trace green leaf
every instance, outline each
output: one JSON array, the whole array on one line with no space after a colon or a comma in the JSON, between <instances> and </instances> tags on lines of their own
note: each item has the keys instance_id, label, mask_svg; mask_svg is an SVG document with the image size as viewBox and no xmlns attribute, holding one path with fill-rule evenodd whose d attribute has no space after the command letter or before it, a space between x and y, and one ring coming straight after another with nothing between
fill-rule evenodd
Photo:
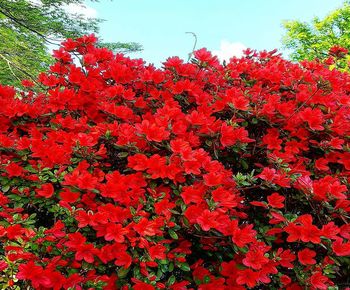
<instances>
[{"instance_id":1,"label":"green leaf","mask_svg":"<svg viewBox=\"0 0 350 290\"><path fill-rule=\"evenodd\" d=\"M131 206L129 208L132 215L134 216L136 214L136 210Z\"/></svg>"},{"instance_id":2,"label":"green leaf","mask_svg":"<svg viewBox=\"0 0 350 290\"><path fill-rule=\"evenodd\" d=\"M168 267L168 271L171 272L174 270L175 266L176 265L172 262L171 262Z\"/></svg>"},{"instance_id":3,"label":"green leaf","mask_svg":"<svg viewBox=\"0 0 350 290\"><path fill-rule=\"evenodd\" d=\"M167 285L170 286L174 284L176 280L176 278L173 274L172 276L170 276L167 282Z\"/></svg>"},{"instance_id":4,"label":"green leaf","mask_svg":"<svg viewBox=\"0 0 350 290\"><path fill-rule=\"evenodd\" d=\"M159 264L166 265L168 264L168 260L167 259L163 259L159 261Z\"/></svg>"},{"instance_id":5,"label":"green leaf","mask_svg":"<svg viewBox=\"0 0 350 290\"><path fill-rule=\"evenodd\" d=\"M189 272L190 270L190 265L189 267L188 263L178 263L177 265L182 271Z\"/></svg>"},{"instance_id":6,"label":"green leaf","mask_svg":"<svg viewBox=\"0 0 350 290\"><path fill-rule=\"evenodd\" d=\"M172 238L176 240L178 239L178 236L176 232L172 230L169 230L168 232L171 237Z\"/></svg>"},{"instance_id":7,"label":"green leaf","mask_svg":"<svg viewBox=\"0 0 350 290\"><path fill-rule=\"evenodd\" d=\"M120 158L124 158L127 157L129 153L127 152L120 152L120 154L119 152L117 156Z\"/></svg>"},{"instance_id":8,"label":"green leaf","mask_svg":"<svg viewBox=\"0 0 350 290\"><path fill-rule=\"evenodd\" d=\"M4 186L3 185L2 190L4 193L8 192L8 191L10 188L10 186L6 185L8 186Z\"/></svg>"},{"instance_id":9,"label":"green leaf","mask_svg":"<svg viewBox=\"0 0 350 290\"><path fill-rule=\"evenodd\" d=\"M117 272L118 277L122 279L126 277L130 270L130 267L126 269L124 268L120 268Z\"/></svg>"},{"instance_id":10,"label":"green leaf","mask_svg":"<svg viewBox=\"0 0 350 290\"><path fill-rule=\"evenodd\" d=\"M240 162L242 166L246 171L249 167L248 163L244 160L246 159L240 159Z\"/></svg>"},{"instance_id":11,"label":"green leaf","mask_svg":"<svg viewBox=\"0 0 350 290\"><path fill-rule=\"evenodd\" d=\"M205 276L203 280L204 284L206 284L210 282L210 277L209 276Z\"/></svg>"}]
</instances>

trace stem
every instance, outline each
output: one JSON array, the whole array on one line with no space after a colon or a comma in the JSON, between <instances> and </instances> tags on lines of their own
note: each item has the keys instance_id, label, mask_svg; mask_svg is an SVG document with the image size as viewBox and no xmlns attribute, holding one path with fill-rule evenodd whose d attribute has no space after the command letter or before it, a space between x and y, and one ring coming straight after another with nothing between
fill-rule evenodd
<instances>
[{"instance_id":1,"label":"stem","mask_svg":"<svg viewBox=\"0 0 350 290\"><path fill-rule=\"evenodd\" d=\"M195 40L194 43L192 50L193 51L189 53L188 62L189 62L195 50L197 43L197 35L193 32L185 32L188 34L192 34Z\"/></svg>"}]
</instances>

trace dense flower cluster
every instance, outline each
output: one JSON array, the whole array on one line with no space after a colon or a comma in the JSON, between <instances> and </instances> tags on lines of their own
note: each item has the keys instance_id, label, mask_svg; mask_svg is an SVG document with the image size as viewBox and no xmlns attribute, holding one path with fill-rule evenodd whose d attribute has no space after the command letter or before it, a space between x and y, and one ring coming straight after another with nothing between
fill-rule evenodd
<instances>
[{"instance_id":1,"label":"dense flower cluster","mask_svg":"<svg viewBox=\"0 0 350 290\"><path fill-rule=\"evenodd\" d=\"M325 289L350 283L350 193L350 74L328 69L326 64L311 62L295 64L285 60L274 52L256 52L248 50L243 58L234 58L224 66L204 48L196 51L190 64L176 57L169 58L162 69L95 46L96 39L91 35L75 40L66 40L54 54L57 62L37 79L42 89L33 89L30 81L23 81L26 91L17 91L12 87L0 86L0 217L0 286L11 289L107 289L234 289ZM81 65L73 59L80 55Z\"/></svg>"}]
</instances>

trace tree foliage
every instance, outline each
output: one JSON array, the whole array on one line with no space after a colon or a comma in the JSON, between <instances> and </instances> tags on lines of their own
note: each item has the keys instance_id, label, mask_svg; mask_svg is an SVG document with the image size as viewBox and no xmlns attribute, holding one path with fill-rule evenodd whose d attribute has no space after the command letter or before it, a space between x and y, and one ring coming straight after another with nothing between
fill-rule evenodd
<instances>
[{"instance_id":1,"label":"tree foliage","mask_svg":"<svg viewBox=\"0 0 350 290\"><path fill-rule=\"evenodd\" d=\"M285 47L292 50L291 57L293 60L300 61L305 59L310 60L317 58L320 59L325 59L329 57L328 53L331 48L335 46L340 46L350 50L350 1L345 1L342 7L331 12L323 19L316 17L310 23L298 21L286 21L282 24L286 30L286 33L283 40ZM343 69L346 67L346 63L349 59L344 60L337 65Z\"/></svg>"},{"instance_id":2,"label":"tree foliage","mask_svg":"<svg viewBox=\"0 0 350 290\"><path fill-rule=\"evenodd\" d=\"M88 18L81 14L71 13L67 10L68 5L83 5L83 0L44 0L40 1L16 0L0 0L0 65L1 69L0 74L0 81L5 84L19 85L19 79L28 78L34 79L37 74L46 69L52 60L48 52L48 46L53 49L62 39L78 37L88 33L99 33L98 25L103 20L94 18ZM136 51L141 49L140 45L136 43L105 43L101 42L99 46L105 46L111 49L125 52L128 51Z\"/></svg>"}]
</instances>

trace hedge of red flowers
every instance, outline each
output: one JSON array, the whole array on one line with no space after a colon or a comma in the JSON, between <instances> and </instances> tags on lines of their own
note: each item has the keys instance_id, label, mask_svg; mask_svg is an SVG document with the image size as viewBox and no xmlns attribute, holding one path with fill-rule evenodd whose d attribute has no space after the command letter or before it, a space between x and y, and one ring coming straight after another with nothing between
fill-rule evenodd
<instances>
[{"instance_id":1,"label":"hedge of red flowers","mask_svg":"<svg viewBox=\"0 0 350 290\"><path fill-rule=\"evenodd\" d=\"M24 81L25 91L0 85L0 185L0 257L1 287L11 289L243 289L338 289L349 283L350 269L350 81L349 74L330 69L320 62L290 63L274 52L256 52L248 50L243 58L232 58L229 63L223 65L205 49L196 50L192 62L187 63L176 57L169 58L161 69L96 46L96 38L92 35L73 40L69 39L53 54L57 61L48 72L40 75L36 87L29 81ZM73 59L79 55L81 64Z\"/></svg>"}]
</instances>

